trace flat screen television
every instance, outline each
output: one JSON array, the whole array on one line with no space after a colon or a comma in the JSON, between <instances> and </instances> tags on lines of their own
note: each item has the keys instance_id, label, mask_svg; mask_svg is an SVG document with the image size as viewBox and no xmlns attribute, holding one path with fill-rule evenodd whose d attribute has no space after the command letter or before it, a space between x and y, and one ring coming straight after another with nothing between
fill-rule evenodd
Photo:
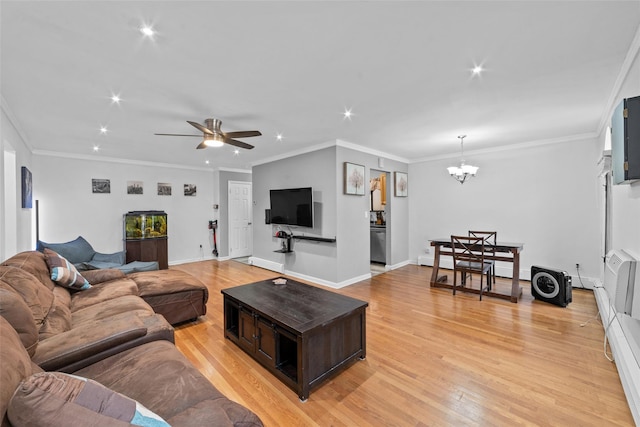
<instances>
[{"instance_id":1,"label":"flat screen television","mask_svg":"<svg viewBox=\"0 0 640 427\"><path fill-rule=\"evenodd\" d=\"M313 199L312 194L313 192L311 187L304 188L282 189L270 190L270 209L271 223L294 226L313 227Z\"/></svg>"}]
</instances>

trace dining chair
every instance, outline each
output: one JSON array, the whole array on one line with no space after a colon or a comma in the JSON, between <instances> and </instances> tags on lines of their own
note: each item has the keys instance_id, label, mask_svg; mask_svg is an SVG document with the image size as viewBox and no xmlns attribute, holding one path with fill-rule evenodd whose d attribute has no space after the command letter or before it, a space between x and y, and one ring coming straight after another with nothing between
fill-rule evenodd
<instances>
[{"instance_id":1,"label":"dining chair","mask_svg":"<svg viewBox=\"0 0 640 427\"><path fill-rule=\"evenodd\" d=\"M482 237L485 243L485 247L484 249L486 254L491 257L495 255L495 247L497 239L497 231L475 231L469 230L469 237ZM492 259L486 259L485 262L492 265L491 271L491 275L493 280L492 284L496 284L496 261ZM491 289L491 282L489 285L489 289Z\"/></svg>"},{"instance_id":2,"label":"dining chair","mask_svg":"<svg viewBox=\"0 0 640 427\"><path fill-rule=\"evenodd\" d=\"M466 287L467 283L467 276L472 282L472 274L477 272L480 276L480 300L482 300L482 293L490 289L491 279L491 265L485 261L485 240L481 237L461 236L451 235L451 245L453 257L454 274L453 295L455 295L457 284L457 273L461 272L461 283L462 287ZM487 286L483 286L483 280L486 273Z\"/></svg>"}]
</instances>

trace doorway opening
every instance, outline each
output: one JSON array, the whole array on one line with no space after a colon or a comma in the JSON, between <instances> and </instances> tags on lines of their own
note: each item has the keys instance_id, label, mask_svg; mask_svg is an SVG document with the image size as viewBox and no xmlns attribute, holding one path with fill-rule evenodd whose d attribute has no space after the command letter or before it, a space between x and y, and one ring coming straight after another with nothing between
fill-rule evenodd
<instances>
[{"instance_id":1,"label":"doorway opening","mask_svg":"<svg viewBox=\"0 0 640 427\"><path fill-rule=\"evenodd\" d=\"M390 257L390 246L389 242L390 230L389 223L391 211L389 202L390 190L389 172L371 169L369 191L370 198L369 202L370 212L370 258L371 274L374 275L382 273L386 271L386 266Z\"/></svg>"}]
</instances>

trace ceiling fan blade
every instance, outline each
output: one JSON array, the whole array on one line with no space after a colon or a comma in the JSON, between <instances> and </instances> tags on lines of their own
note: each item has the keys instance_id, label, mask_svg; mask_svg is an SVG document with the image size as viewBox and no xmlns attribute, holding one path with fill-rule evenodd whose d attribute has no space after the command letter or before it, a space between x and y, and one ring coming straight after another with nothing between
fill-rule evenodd
<instances>
[{"instance_id":1,"label":"ceiling fan blade","mask_svg":"<svg viewBox=\"0 0 640 427\"><path fill-rule=\"evenodd\" d=\"M251 137L260 136L262 135L260 131L238 131L234 132L226 132L224 133L225 137L230 138L240 138Z\"/></svg>"},{"instance_id":2,"label":"ceiling fan blade","mask_svg":"<svg viewBox=\"0 0 640 427\"><path fill-rule=\"evenodd\" d=\"M212 135L215 133L213 131L205 127L198 123L192 121L188 121L186 122L195 127L204 133Z\"/></svg>"},{"instance_id":3,"label":"ceiling fan blade","mask_svg":"<svg viewBox=\"0 0 640 427\"><path fill-rule=\"evenodd\" d=\"M239 141L229 138L225 137L224 140L225 143L241 148L249 149L253 149L255 147L254 146L241 141Z\"/></svg>"},{"instance_id":4,"label":"ceiling fan blade","mask_svg":"<svg viewBox=\"0 0 640 427\"><path fill-rule=\"evenodd\" d=\"M156 133L153 135L166 136L180 136L197 137L202 137L202 135L196 135L188 134L190 135L184 134L168 134L160 133Z\"/></svg>"},{"instance_id":5,"label":"ceiling fan blade","mask_svg":"<svg viewBox=\"0 0 640 427\"><path fill-rule=\"evenodd\" d=\"M198 149L202 149L207 148L207 146L205 142L205 140L204 140L195 148Z\"/></svg>"}]
</instances>

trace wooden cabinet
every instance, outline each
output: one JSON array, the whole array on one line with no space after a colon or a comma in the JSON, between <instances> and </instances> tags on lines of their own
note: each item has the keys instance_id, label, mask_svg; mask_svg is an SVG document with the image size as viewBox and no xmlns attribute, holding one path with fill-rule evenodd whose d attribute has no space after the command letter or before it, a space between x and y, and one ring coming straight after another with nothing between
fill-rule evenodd
<instances>
[{"instance_id":1,"label":"wooden cabinet","mask_svg":"<svg viewBox=\"0 0 640 427\"><path fill-rule=\"evenodd\" d=\"M126 262L141 261L157 261L160 269L168 269L168 263L167 222L167 214L162 211L130 211L124 215L124 234L126 257Z\"/></svg>"},{"instance_id":2,"label":"wooden cabinet","mask_svg":"<svg viewBox=\"0 0 640 427\"><path fill-rule=\"evenodd\" d=\"M126 240L126 246L125 244L126 254L126 263L134 261L157 261L160 269L168 269L168 247L167 238L156 238L154 239Z\"/></svg>"}]
</instances>

